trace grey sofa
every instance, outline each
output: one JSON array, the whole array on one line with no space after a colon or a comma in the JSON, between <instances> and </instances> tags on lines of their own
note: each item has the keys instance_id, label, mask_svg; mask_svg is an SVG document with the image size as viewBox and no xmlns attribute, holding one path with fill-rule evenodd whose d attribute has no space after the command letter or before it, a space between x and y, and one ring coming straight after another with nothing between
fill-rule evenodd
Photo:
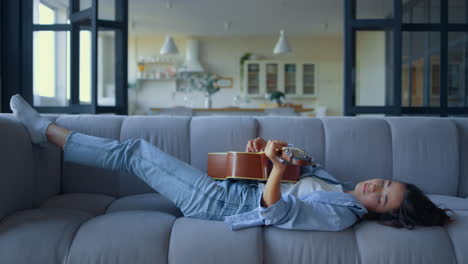
<instances>
[{"instance_id":1,"label":"grey sofa","mask_svg":"<svg viewBox=\"0 0 468 264\"><path fill-rule=\"evenodd\" d=\"M62 154L60 149L48 143L41 147L31 144L26 130L11 115L3 114L0 118L0 263L72 263L356 263L468 263L468 160L468 119L428 118L369 118L333 117L319 119L302 117L251 117L229 116L192 117L83 115L46 116L60 125L87 134L124 141L133 138L143 138L180 159L202 169L206 169L207 153L215 151L243 150L247 141L258 136L268 139L281 139L306 149L331 173L339 179L358 182L372 177L405 181L417 184L439 204L457 211L457 221L446 227L419 227L412 231L397 229L366 221L340 232L293 231L269 227L257 227L232 231L222 222L197 220L183 217L178 209L136 177L122 172L115 172L62 162Z\"/></svg>"}]
</instances>

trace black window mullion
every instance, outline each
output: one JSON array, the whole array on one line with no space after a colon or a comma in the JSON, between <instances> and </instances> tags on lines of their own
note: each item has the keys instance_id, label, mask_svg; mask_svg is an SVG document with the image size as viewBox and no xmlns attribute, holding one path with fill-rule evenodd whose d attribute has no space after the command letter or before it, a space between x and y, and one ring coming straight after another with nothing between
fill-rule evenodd
<instances>
[{"instance_id":1,"label":"black window mullion","mask_svg":"<svg viewBox=\"0 0 468 264\"><path fill-rule=\"evenodd\" d=\"M97 69L98 49L98 29L97 25L98 15L98 0L92 0L92 5L91 10L92 14L91 21L91 74L91 103L94 107L94 113L96 113L96 108L98 103L97 98L97 79L98 75L97 73L98 67Z\"/></svg>"},{"instance_id":2,"label":"black window mullion","mask_svg":"<svg viewBox=\"0 0 468 264\"><path fill-rule=\"evenodd\" d=\"M90 8L80 11L79 10L79 0L78 2L78 10L77 10L71 14L70 19L71 23L82 23L82 22L90 20L92 18L94 11L93 12L94 7L93 6Z\"/></svg>"},{"instance_id":3,"label":"black window mullion","mask_svg":"<svg viewBox=\"0 0 468 264\"><path fill-rule=\"evenodd\" d=\"M467 35L468 33L465 33L463 38L464 42L463 57L464 55L464 77L465 75L464 82L464 86L465 90L464 97L464 107L468 107L468 40Z\"/></svg>"},{"instance_id":4,"label":"black window mullion","mask_svg":"<svg viewBox=\"0 0 468 264\"><path fill-rule=\"evenodd\" d=\"M343 0L345 8L344 9L344 15L345 19L344 28L344 43L345 41L344 50L344 96L343 100L344 104L344 108L343 111L345 116L353 115L354 99L353 99L355 92L354 74L355 56L355 34L351 22L355 18L356 4L356 0Z\"/></svg>"},{"instance_id":5,"label":"black window mullion","mask_svg":"<svg viewBox=\"0 0 468 264\"><path fill-rule=\"evenodd\" d=\"M79 78L79 71L80 63L79 65L80 52L79 47L80 49L80 29L78 24L72 22L71 32L70 37L70 94L70 100L69 104L70 108L80 105L79 98L80 97L79 92L80 83ZM79 0L70 0L70 18L74 13L79 11Z\"/></svg>"},{"instance_id":6,"label":"black window mullion","mask_svg":"<svg viewBox=\"0 0 468 264\"><path fill-rule=\"evenodd\" d=\"M70 31L71 29L71 25L67 24L55 24L47 25L37 24L33 24L32 26L32 30L35 31Z\"/></svg>"},{"instance_id":7,"label":"black window mullion","mask_svg":"<svg viewBox=\"0 0 468 264\"><path fill-rule=\"evenodd\" d=\"M395 24L393 31L393 49L394 55L393 62L394 60L393 71L394 71L393 78L393 91L394 99L393 103L394 115L401 116L402 93L402 32L401 28L402 22L402 6L400 0L394 0L394 11L393 9ZM409 71L412 68L408 67Z\"/></svg>"},{"instance_id":8,"label":"black window mullion","mask_svg":"<svg viewBox=\"0 0 468 264\"><path fill-rule=\"evenodd\" d=\"M441 110L440 117L447 117L447 107L448 103L447 88L448 52L448 33L447 29L448 19L448 2L444 0L440 1L441 8L440 12L441 24L442 29L440 33L441 37L440 38L440 94L440 104Z\"/></svg>"},{"instance_id":9,"label":"black window mullion","mask_svg":"<svg viewBox=\"0 0 468 264\"><path fill-rule=\"evenodd\" d=\"M128 93L127 84L128 80L127 69L128 59L128 55L126 51L128 50L128 23L122 23L122 21L128 21L128 0L116 0L116 7L115 14L116 20L122 24L123 28L116 31L115 46L115 63L116 61L115 69L116 91L116 100L115 102L118 114L127 115L128 113L128 101L127 103Z\"/></svg>"},{"instance_id":10,"label":"black window mullion","mask_svg":"<svg viewBox=\"0 0 468 264\"><path fill-rule=\"evenodd\" d=\"M24 14L22 17L22 37L22 55L21 62L22 60L21 72L23 76L29 76L25 78L21 78L23 83L21 85L22 89L20 93L25 100L32 105L34 105L33 98L33 33L32 29L33 23L33 19L32 15L26 15L28 14L32 14L33 10L33 5L32 1L21 1L22 7L22 11Z\"/></svg>"}]
</instances>

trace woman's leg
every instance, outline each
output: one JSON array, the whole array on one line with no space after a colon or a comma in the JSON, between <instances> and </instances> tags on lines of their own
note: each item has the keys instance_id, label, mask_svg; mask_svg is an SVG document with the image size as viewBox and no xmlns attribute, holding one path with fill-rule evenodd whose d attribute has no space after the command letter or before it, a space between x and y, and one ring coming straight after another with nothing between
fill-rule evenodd
<instances>
[{"instance_id":1,"label":"woman's leg","mask_svg":"<svg viewBox=\"0 0 468 264\"><path fill-rule=\"evenodd\" d=\"M34 143L41 143L48 140L64 150L64 160L85 165L107 169L126 171L139 177L155 190L174 202L186 216L197 218L216 220L222 220L224 216L234 214L253 209L256 199L254 192L248 191L239 184L217 183L204 172L189 165L162 151L147 141L139 139L122 142L115 140L90 136L86 135L57 126L45 118L40 116L21 96L17 95L11 99L10 105L15 115L28 130Z\"/></svg>"},{"instance_id":2,"label":"woman's leg","mask_svg":"<svg viewBox=\"0 0 468 264\"><path fill-rule=\"evenodd\" d=\"M47 139L48 141L53 143L63 149L65 143L68 136L72 131L62 127L56 126L58 125L51 123L47 128L46 133Z\"/></svg>"},{"instance_id":3,"label":"woman's leg","mask_svg":"<svg viewBox=\"0 0 468 264\"><path fill-rule=\"evenodd\" d=\"M186 216L197 218L213 220L223 220L224 216L238 213L246 210L245 205L251 210L255 201L251 194L248 200L239 193L235 195L236 190L230 190L239 186L219 184L204 172L164 152L150 143L142 139L130 140L121 143L116 140L85 135L74 131L61 131L57 129L56 133L60 135L53 139L63 143L63 136L68 133L63 147L65 161L106 169L131 173L139 177L155 190L172 201L182 212ZM51 131L56 129L52 124Z\"/></svg>"}]
</instances>

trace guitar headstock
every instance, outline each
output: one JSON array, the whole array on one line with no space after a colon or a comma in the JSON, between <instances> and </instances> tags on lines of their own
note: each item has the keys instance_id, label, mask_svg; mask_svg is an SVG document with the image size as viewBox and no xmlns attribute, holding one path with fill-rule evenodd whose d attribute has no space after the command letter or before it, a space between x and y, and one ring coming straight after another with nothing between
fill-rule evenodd
<instances>
[{"instance_id":1,"label":"guitar headstock","mask_svg":"<svg viewBox=\"0 0 468 264\"><path fill-rule=\"evenodd\" d=\"M280 158L278 158L282 164L286 164L288 163L294 165L300 166L313 165L312 159L309 154L305 151L296 147L288 146L289 147L285 147L281 148L282 154Z\"/></svg>"}]
</instances>

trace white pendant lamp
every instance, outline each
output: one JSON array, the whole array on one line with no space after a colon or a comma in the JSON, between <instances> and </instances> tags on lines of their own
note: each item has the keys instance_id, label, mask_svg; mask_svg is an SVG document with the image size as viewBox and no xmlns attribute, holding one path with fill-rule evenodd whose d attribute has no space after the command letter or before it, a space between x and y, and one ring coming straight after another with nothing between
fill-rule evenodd
<instances>
[{"instance_id":1,"label":"white pendant lamp","mask_svg":"<svg viewBox=\"0 0 468 264\"><path fill-rule=\"evenodd\" d=\"M175 44L173 39L172 36L166 36L165 41L163 45L160 50L160 54L162 55L171 54L178 54L178 49Z\"/></svg>"},{"instance_id":2,"label":"white pendant lamp","mask_svg":"<svg viewBox=\"0 0 468 264\"><path fill-rule=\"evenodd\" d=\"M284 33L284 30L281 30L278 42L277 42L273 51L274 54L284 54L289 53L292 51L290 47L287 39Z\"/></svg>"}]
</instances>

